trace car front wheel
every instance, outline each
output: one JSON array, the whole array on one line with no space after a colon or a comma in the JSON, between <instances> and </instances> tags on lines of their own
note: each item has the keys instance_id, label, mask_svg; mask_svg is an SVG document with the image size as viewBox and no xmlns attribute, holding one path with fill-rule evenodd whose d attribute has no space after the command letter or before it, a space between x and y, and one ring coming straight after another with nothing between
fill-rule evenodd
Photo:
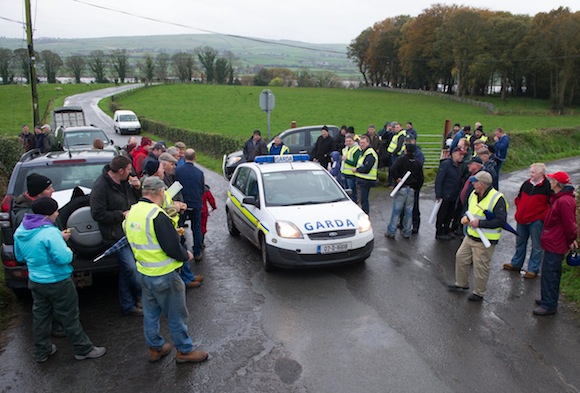
<instances>
[{"instance_id":1,"label":"car front wheel","mask_svg":"<svg viewBox=\"0 0 580 393\"><path fill-rule=\"evenodd\" d=\"M260 240L262 263L265 272L272 272L274 269L268 253L266 240L264 235L260 235Z\"/></svg>"},{"instance_id":2,"label":"car front wheel","mask_svg":"<svg viewBox=\"0 0 580 393\"><path fill-rule=\"evenodd\" d=\"M230 235L235 237L239 236L240 232L239 231L235 225L233 219L232 214L228 209L226 214L227 220L227 227L230 234Z\"/></svg>"}]
</instances>

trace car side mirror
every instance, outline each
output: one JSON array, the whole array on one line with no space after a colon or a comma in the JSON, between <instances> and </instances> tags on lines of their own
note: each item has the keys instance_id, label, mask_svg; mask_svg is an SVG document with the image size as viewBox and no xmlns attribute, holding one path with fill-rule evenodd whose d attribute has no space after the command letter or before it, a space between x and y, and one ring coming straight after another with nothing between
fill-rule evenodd
<instances>
[{"instance_id":1,"label":"car side mirror","mask_svg":"<svg viewBox=\"0 0 580 393\"><path fill-rule=\"evenodd\" d=\"M245 204L249 204L254 206L258 208L260 208L260 202L253 196L247 196L249 197L244 197L242 201Z\"/></svg>"}]
</instances>

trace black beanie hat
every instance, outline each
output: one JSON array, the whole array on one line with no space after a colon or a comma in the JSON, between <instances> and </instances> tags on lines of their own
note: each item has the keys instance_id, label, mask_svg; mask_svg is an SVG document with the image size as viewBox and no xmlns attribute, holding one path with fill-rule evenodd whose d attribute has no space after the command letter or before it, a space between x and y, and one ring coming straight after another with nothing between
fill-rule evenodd
<instances>
[{"instance_id":1,"label":"black beanie hat","mask_svg":"<svg viewBox=\"0 0 580 393\"><path fill-rule=\"evenodd\" d=\"M148 175L149 176L153 176L158 170L160 165L159 161L155 160L152 160L147 162L144 169L144 173Z\"/></svg>"},{"instance_id":2,"label":"black beanie hat","mask_svg":"<svg viewBox=\"0 0 580 393\"><path fill-rule=\"evenodd\" d=\"M37 214L48 216L52 215L58 208L58 203L53 199L49 197L42 197L37 199L31 204L31 208L34 213Z\"/></svg>"},{"instance_id":3,"label":"black beanie hat","mask_svg":"<svg viewBox=\"0 0 580 393\"><path fill-rule=\"evenodd\" d=\"M42 192L52 184L51 180L45 176L33 173L26 178L27 184L28 196L34 197L38 195Z\"/></svg>"}]
</instances>

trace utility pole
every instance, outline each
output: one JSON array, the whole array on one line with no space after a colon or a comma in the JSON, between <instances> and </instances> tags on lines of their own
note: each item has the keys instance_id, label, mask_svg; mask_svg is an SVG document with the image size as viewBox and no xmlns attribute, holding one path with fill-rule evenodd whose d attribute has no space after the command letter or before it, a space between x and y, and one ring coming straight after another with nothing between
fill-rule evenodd
<instances>
[{"instance_id":1,"label":"utility pole","mask_svg":"<svg viewBox=\"0 0 580 393\"><path fill-rule=\"evenodd\" d=\"M32 101L34 125L38 125L40 121L39 117L37 85L36 70L36 60L34 51L33 46L33 37L32 28L30 0L25 0L26 23L27 39L27 43L29 58L29 80L31 88L32 96Z\"/></svg>"}]
</instances>

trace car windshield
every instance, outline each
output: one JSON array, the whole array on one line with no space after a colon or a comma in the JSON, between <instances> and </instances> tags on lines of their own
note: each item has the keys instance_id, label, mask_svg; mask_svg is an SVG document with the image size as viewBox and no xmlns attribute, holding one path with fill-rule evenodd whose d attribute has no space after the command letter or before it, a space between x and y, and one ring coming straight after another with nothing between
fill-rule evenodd
<instances>
[{"instance_id":1,"label":"car windshield","mask_svg":"<svg viewBox=\"0 0 580 393\"><path fill-rule=\"evenodd\" d=\"M316 170L299 170L295 171L290 171L262 174L265 201L267 206L286 206L312 204L318 204L343 201L348 199L341 187L338 185L326 171Z\"/></svg>"},{"instance_id":2,"label":"car windshield","mask_svg":"<svg viewBox=\"0 0 580 393\"><path fill-rule=\"evenodd\" d=\"M128 114L126 115L120 115L119 117L119 121L124 122L131 122L136 121L138 120L136 116L137 115L132 115Z\"/></svg>"},{"instance_id":3,"label":"car windshield","mask_svg":"<svg viewBox=\"0 0 580 393\"><path fill-rule=\"evenodd\" d=\"M62 143L63 147L64 146L92 145L95 138L99 138L108 145L109 140L103 131L97 130L91 130L89 131L77 131L65 132L63 136L64 139Z\"/></svg>"},{"instance_id":4,"label":"car windshield","mask_svg":"<svg viewBox=\"0 0 580 393\"><path fill-rule=\"evenodd\" d=\"M53 188L57 191L71 189L78 186L92 189L94 181L100 176L106 163L101 162L97 163L82 163L76 162L72 164L65 162L57 164L42 166L21 167L20 173L14 189L14 195L19 195L26 191L26 177L32 173L39 174L48 177L52 182Z\"/></svg>"}]
</instances>

